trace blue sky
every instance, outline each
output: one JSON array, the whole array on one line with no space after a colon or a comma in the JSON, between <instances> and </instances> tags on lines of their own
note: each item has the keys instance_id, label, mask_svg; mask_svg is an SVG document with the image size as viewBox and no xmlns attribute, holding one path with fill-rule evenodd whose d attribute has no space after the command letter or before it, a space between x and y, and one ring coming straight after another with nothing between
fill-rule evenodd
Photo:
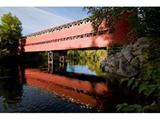
<instances>
[{"instance_id":1,"label":"blue sky","mask_svg":"<svg viewBox=\"0 0 160 120\"><path fill-rule=\"evenodd\" d=\"M23 31L22 30L23 35L26 35L31 33L34 32L44 29L54 26L62 25L63 24L77 20L87 17L88 15L86 11L84 11L82 7L0 7L0 17L5 13L10 12L14 15L15 15L19 18L22 23Z\"/></svg>"}]
</instances>

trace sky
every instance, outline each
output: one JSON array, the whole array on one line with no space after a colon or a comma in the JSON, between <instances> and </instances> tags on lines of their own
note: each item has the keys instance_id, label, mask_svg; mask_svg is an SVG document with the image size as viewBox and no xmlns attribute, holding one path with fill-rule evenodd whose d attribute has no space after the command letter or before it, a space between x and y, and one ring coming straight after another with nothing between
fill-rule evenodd
<instances>
[{"instance_id":1,"label":"sky","mask_svg":"<svg viewBox=\"0 0 160 120\"><path fill-rule=\"evenodd\" d=\"M60 25L77 20L82 19L88 16L87 11L83 10L83 8L81 7L0 7L0 17L5 13L11 12L12 14L17 16L20 20L22 22L23 32L22 30L23 35L27 35L31 33L35 32L52 27Z\"/></svg>"}]
</instances>

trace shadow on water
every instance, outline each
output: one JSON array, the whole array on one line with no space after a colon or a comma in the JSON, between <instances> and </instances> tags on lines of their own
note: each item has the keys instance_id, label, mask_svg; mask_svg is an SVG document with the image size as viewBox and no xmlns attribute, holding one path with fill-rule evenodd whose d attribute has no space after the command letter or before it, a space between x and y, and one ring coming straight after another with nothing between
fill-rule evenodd
<instances>
[{"instance_id":1,"label":"shadow on water","mask_svg":"<svg viewBox=\"0 0 160 120\"><path fill-rule=\"evenodd\" d=\"M21 100L21 98L23 94L23 84L25 83L24 74L23 70L17 66L16 65L12 65L10 66L0 66L0 96L3 97L3 103L4 107L6 107L11 104L12 105L19 103ZM23 71L19 72L19 70L20 69Z\"/></svg>"}]
</instances>

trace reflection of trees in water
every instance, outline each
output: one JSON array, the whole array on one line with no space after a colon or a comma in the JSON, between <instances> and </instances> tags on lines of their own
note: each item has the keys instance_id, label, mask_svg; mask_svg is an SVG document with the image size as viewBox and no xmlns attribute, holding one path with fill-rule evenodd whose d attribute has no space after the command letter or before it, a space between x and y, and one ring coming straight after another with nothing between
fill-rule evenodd
<instances>
[{"instance_id":1,"label":"reflection of trees in water","mask_svg":"<svg viewBox=\"0 0 160 120\"><path fill-rule=\"evenodd\" d=\"M108 51L106 50L71 50L69 51L68 51L67 55L68 61L66 62L70 65L87 65L88 67L91 71L95 71L97 75L103 75L103 73L100 62L105 58L107 57L108 53Z\"/></svg>"},{"instance_id":2,"label":"reflection of trees in water","mask_svg":"<svg viewBox=\"0 0 160 120\"><path fill-rule=\"evenodd\" d=\"M23 83L25 83L24 75L24 71L22 67L21 70L18 66L10 67L8 68L0 66L0 77L1 75L0 82L0 96L2 96L4 98L3 103L4 103L4 107L7 109L6 107L11 104L14 105L15 105L21 101L21 99L23 92Z\"/></svg>"},{"instance_id":3,"label":"reflection of trees in water","mask_svg":"<svg viewBox=\"0 0 160 120\"><path fill-rule=\"evenodd\" d=\"M35 68L39 67L40 68L46 68L48 65L47 61L48 63L48 53L46 52L38 52L40 53L35 52L31 53L33 52L29 53L25 53L22 58L23 63L28 67Z\"/></svg>"},{"instance_id":4,"label":"reflection of trees in water","mask_svg":"<svg viewBox=\"0 0 160 120\"><path fill-rule=\"evenodd\" d=\"M108 56L108 50L106 49L102 49L98 50L78 50L60 51L56 52L56 51L53 52L54 56L54 69L60 69L58 68L63 66L61 65L63 64L59 64L59 63L56 59L59 57L55 57L67 52L67 56L64 57L67 57L67 63L64 64L64 68L66 65L66 64L71 65L84 65L88 66L89 70L93 71L91 72L96 72L97 75L101 75L103 74L102 69L100 63L102 60ZM43 53L31 53L25 54L24 59L24 63L27 65L25 66L34 67L47 68L48 66L48 62L47 55L49 55L45 52L41 52ZM56 71L58 70L54 70ZM61 69L60 71L62 71ZM31 58L33 59L30 59Z\"/></svg>"}]
</instances>

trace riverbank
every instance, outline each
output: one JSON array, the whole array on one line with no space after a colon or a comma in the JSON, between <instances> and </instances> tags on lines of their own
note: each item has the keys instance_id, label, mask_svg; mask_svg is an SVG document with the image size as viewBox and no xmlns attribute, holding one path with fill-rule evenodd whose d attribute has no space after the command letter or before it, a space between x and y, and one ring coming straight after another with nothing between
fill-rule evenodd
<instances>
[{"instance_id":1,"label":"riverbank","mask_svg":"<svg viewBox=\"0 0 160 120\"><path fill-rule=\"evenodd\" d=\"M159 100L160 94L160 80L160 47L159 49L160 43L160 38L152 38L142 37L144 38L140 38L133 44L128 45L124 47L121 51L114 54L110 56L105 60L102 63L103 68L105 72L109 74L110 76L111 81L115 82L116 80L120 87L121 88L127 88L129 92L130 91L134 92L136 96L138 101L136 101L132 104L124 101L125 102L120 103L117 106L117 110L123 112L160 112L160 104ZM106 78L108 79L107 75Z\"/></svg>"}]
</instances>

